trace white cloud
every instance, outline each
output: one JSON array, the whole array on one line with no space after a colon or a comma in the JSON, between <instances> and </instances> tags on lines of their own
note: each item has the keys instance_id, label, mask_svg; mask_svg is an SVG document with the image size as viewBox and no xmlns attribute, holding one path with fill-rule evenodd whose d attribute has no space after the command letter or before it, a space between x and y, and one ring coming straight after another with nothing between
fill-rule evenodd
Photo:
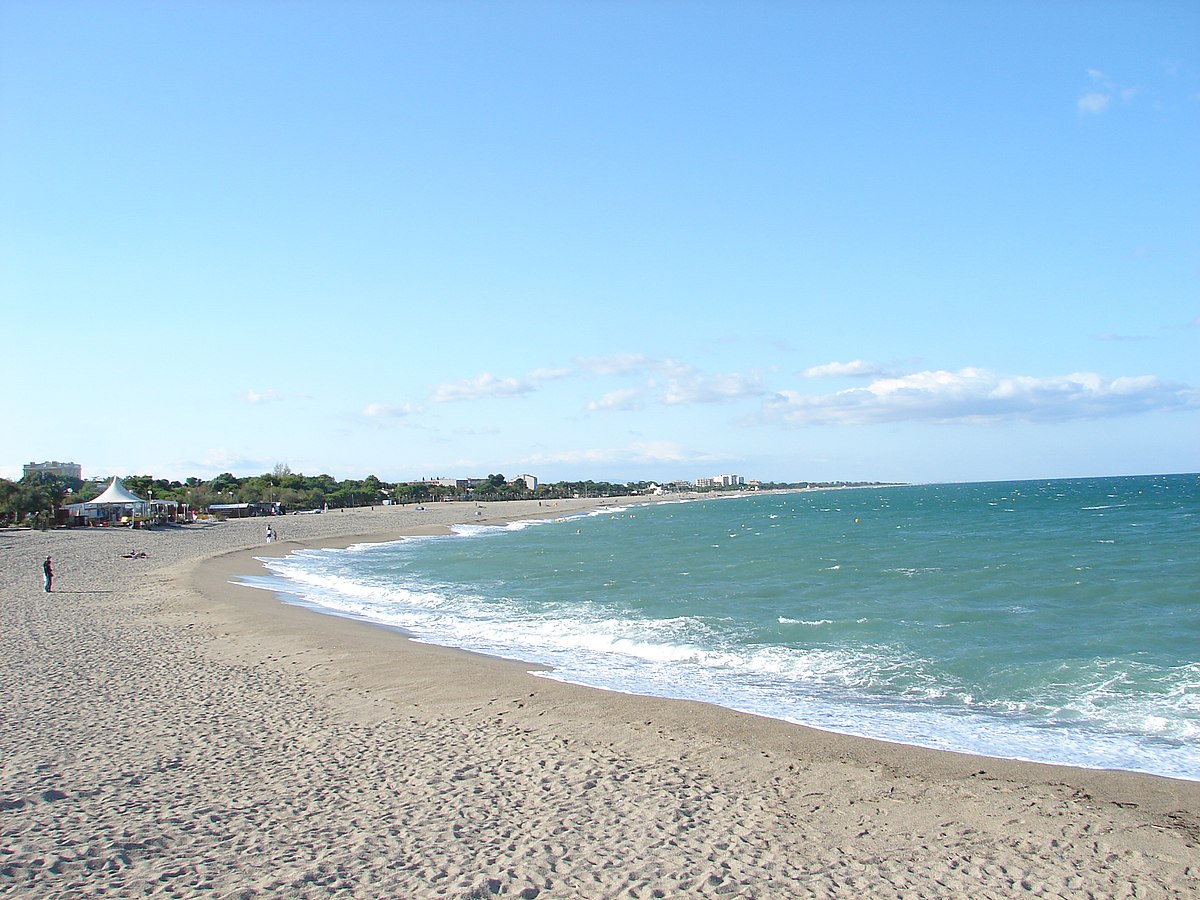
<instances>
[{"instance_id":1,"label":"white cloud","mask_svg":"<svg viewBox=\"0 0 1200 900\"><path fill-rule=\"evenodd\" d=\"M253 404L276 402L282 400L283 396L277 391L273 389L259 390L253 390L248 391L245 397L246 401Z\"/></svg>"},{"instance_id":2,"label":"white cloud","mask_svg":"<svg viewBox=\"0 0 1200 900\"><path fill-rule=\"evenodd\" d=\"M1087 71L1088 78L1096 85L1093 89L1085 92L1077 102L1077 108L1082 112L1088 114L1099 114L1105 112L1109 107L1114 96L1119 98L1126 103L1133 101L1141 92L1138 88L1118 85L1102 71L1090 67Z\"/></svg>"},{"instance_id":3,"label":"white cloud","mask_svg":"<svg viewBox=\"0 0 1200 900\"><path fill-rule=\"evenodd\" d=\"M635 389L630 388L612 391L606 394L598 400L590 401L587 405L588 411L619 411L639 409L643 406L638 396L639 392Z\"/></svg>"},{"instance_id":4,"label":"white cloud","mask_svg":"<svg viewBox=\"0 0 1200 900\"><path fill-rule=\"evenodd\" d=\"M1000 375L981 369L967 368L957 372L925 371L894 378L879 379L866 387L813 396L790 390L778 392L764 403L762 418L794 424L855 424L912 421L935 422L996 422L1010 420L1045 421L1108 417L1158 410L1200 406L1200 395L1188 386L1166 382L1155 376L1122 377L1108 380L1092 372L1046 377Z\"/></svg>"},{"instance_id":5,"label":"white cloud","mask_svg":"<svg viewBox=\"0 0 1200 900\"><path fill-rule=\"evenodd\" d=\"M546 381L563 379L568 377L573 374L572 370L564 368L551 369L549 368L539 368L528 373L527 380L533 383L538 383Z\"/></svg>"},{"instance_id":6,"label":"white cloud","mask_svg":"<svg viewBox=\"0 0 1200 900\"><path fill-rule=\"evenodd\" d=\"M695 454L691 454L684 450L677 443L666 441L648 441L631 443L628 450L635 462L673 462L677 463L707 459L707 456L702 457Z\"/></svg>"},{"instance_id":7,"label":"white cloud","mask_svg":"<svg viewBox=\"0 0 1200 900\"><path fill-rule=\"evenodd\" d=\"M670 378L661 399L665 405L673 405L721 402L749 397L760 396L766 392L758 377L732 373L712 376L692 375Z\"/></svg>"},{"instance_id":8,"label":"white cloud","mask_svg":"<svg viewBox=\"0 0 1200 900\"><path fill-rule=\"evenodd\" d=\"M861 360L856 360L849 362L833 362L808 368L802 373L805 378L839 377L876 377L883 374L883 370L877 364Z\"/></svg>"},{"instance_id":9,"label":"white cloud","mask_svg":"<svg viewBox=\"0 0 1200 900\"><path fill-rule=\"evenodd\" d=\"M398 418L412 415L421 411L420 407L409 404L392 405L379 403L370 403L363 410L361 415L371 418Z\"/></svg>"},{"instance_id":10,"label":"white cloud","mask_svg":"<svg viewBox=\"0 0 1200 900\"><path fill-rule=\"evenodd\" d=\"M437 403L490 398L497 398L517 396L535 391L539 385L545 382L567 378L575 373L569 368L538 368L529 372L524 379L510 378L500 378L484 371L472 379L440 385L435 389L432 400Z\"/></svg>"},{"instance_id":11,"label":"white cloud","mask_svg":"<svg viewBox=\"0 0 1200 900\"><path fill-rule=\"evenodd\" d=\"M579 365L590 374L597 376L617 376L638 375L653 373L669 376L679 376L692 372L692 368L669 358L660 359L639 354L615 354L610 356L594 357L583 357L578 360Z\"/></svg>"},{"instance_id":12,"label":"white cloud","mask_svg":"<svg viewBox=\"0 0 1200 900\"><path fill-rule=\"evenodd\" d=\"M1108 94L1093 91L1086 93L1080 97L1077 103L1078 109L1082 112L1090 114L1098 114L1104 112L1109 105L1111 98Z\"/></svg>"},{"instance_id":13,"label":"white cloud","mask_svg":"<svg viewBox=\"0 0 1200 900\"><path fill-rule=\"evenodd\" d=\"M485 371L474 378L461 382L444 384L436 387L432 400L439 403L488 398L517 396L535 390L532 385L514 378L499 378Z\"/></svg>"},{"instance_id":14,"label":"white cloud","mask_svg":"<svg viewBox=\"0 0 1200 900\"><path fill-rule=\"evenodd\" d=\"M264 458L252 457L233 453L223 448L208 448L200 459L181 460L179 467L188 473L203 477L207 477L224 472L243 473L263 473L271 471L277 461Z\"/></svg>"},{"instance_id":15,"label":"white cloud","mask_svg":"<svg viewBox=\"0 0 1200 900\"><path fill-rule=\"evenodd\" d=\"M624 464L692 463L710 461L712 457L690 453L674 442L666 441L644 441L631 443L624 447L594 448L543 453L530 456L521 464L530 466L563 464L568 465L590 464L597 465Z\"/></svg>"}]
</instances>

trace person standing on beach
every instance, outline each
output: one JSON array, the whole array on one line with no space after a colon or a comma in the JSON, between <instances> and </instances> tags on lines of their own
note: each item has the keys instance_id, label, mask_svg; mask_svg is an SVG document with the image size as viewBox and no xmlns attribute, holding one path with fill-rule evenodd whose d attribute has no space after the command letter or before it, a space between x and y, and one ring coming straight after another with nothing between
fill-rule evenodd
<instances>
[{"instance_id":1,"label":"person standing on beach","mask_svg":"<svg viewBox=\"0 0 1200 900\"><path fill-rule=\"evenodd\" d=\"M53 571L51 557L48 555L43 564L44 584L43 591L48 593L52 591Z\"/></svg>"}]
</instances>

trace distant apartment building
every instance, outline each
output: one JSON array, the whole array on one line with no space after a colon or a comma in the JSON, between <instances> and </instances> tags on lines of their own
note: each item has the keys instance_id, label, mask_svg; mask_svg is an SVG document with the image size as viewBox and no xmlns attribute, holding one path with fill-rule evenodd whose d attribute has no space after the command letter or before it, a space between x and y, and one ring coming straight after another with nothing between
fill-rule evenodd
<instances>
[{"instance_id":1,"label":"distant apartment building","mask_svg":"<svg viewBox=\"0 0 1200 900\"><path fill-rule=\"evenodd\" d=\"M419 482L411 482L415 484L430 485L450 488L460 490L467 490L476 486L486 480L477 478L460 479L439 477L440 478L424 478Z\"/></svg>"},{"instance_id":2,"label":"distant apartment building","mask_svg":"<svg viewBox=\"0 0 1200 900\"><path fill-rule=\"evenodd\" d=\"M70 462L49 461L40 463L31 462L23 466L23 477L28 477L32 475L50 475L68 478L81 479L81 465Z\"/></svg>"},{"instance_id":3,"label":"distant apartment building","mask_svg":"<svg viewBox=\"0 0 1200 900\"><path fill-rule=\"evenodd\" d=\"M462 491L468 491L490 482L488 478L464 478L462 479L447 480L443 482ZM524 480L528 491L535 491L539 482L536 476L524 474L507 480L506 483L510 485L518 480Z\"/></svg>"},{"instance_id":4,"label":"distant apartment building","mask_svg":"<svg viewBox=\"0 0 1200 900\"><path fill-rule=\"evenodd\" d=\"M734 487L744 486L746 482L743 476L732 474L723 474L714 476L710 478L698 478L695 483L695 488L700 489Z\"/></svg>"}]
</instances>

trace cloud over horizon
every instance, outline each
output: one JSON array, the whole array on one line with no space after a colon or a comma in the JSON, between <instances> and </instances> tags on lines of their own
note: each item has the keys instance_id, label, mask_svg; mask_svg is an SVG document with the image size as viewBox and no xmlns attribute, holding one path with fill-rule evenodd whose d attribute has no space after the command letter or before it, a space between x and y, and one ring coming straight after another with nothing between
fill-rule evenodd
<instances>
[{"instance_id":1,"label":"cloud over horizon","mask_svg":"<svg viewBox=\"0 0 1200 900\"><path fill-rule=\"evenodd\" d=\"M577 361L580 367L590 375L601 376L660 375L670 377L680 377L694 372L693 368L669 358L655 358L643 354L624 353L604 356L580 357Z\"/></svg>"},{"instance_id":2,"label":"cloud over horizon","mask_svg":"<svg viewBox=\"0 0 1200 900\"><path fill-rule=\"evenodd\" d=\"M639 412L650 404L672 407L726 403L761 398L761 409L747 420L761 424L859 424L889 422L961 422L984 423L1003 421L1053 422L1071 419L1104 418L1149 411L1194 408L1200 404L1200 393L1190 385L1168 381L1154 375L1107 377L1088 371L1051 376L1007 375L976 367L889 374L880 364L860 359L811 366L800 373L806 379L847 378L868 380L864 386L822 393L765 384L762 372L707 374L677 360L636 354L579 359L580 369L537 369L522 378L500 378L485 371L471 379L439 385L432 398L436 403L518 397L538 391L540 381L591 375L639 380L582 403L587 412ZM401 417L421 410L411 405L369 404L361 414L368 417ZM1131 340L1106 334L1104 340Z\"/></svg>"},{"instance_id":3,"label":"cloud over horizon","mask_svg":"<svg viewBox=\"0 0 1200 900\"><path fill-rule=\"evenodd\" d=\"M487 372L482 372L474 378L459 382L442 384L436 388L432 397L433 402L439 403L500 397L511 397L529 393L535 390L534 385L514 378L499 378Z\"/></svg>"},{"instance_id":4,"label":"cloud over horizon","mask_svg":"<svg viewBox=\"0 0 1200 900\"><path fill-rule=\"evenodd\" d=\"M668 406L697 403L713 403L760 396L766 393L758 376L731 373L709 376L699 374L670 378L661 397L663 404Z\"/></svg>"},{"instance_id":5,"label":"cloud over horizon","mask_svg":"<svg viewBox=\"0 0 1200 900\"><path fill-rule=\"evenodd\" d=\"M1015 420L1044 422L1129 415L1147 411L1195 408L1200 400L1194 388L1147 375L1107 379L1093 372L1044 377L1000 375L983 369L967 368L954 372L941 370L918 372L899 377L879 379L864 387L823 394L805 394L790 390L779 391L764 403L760 419L797 425L816 424L865 424L895 422L959 423L977 424Z\"/></svg>"},{"instance_id":6,"label":"cloud over horizon","mask_svg":"<svg viewBox=\"0 0 1200 900\"><path fill-rule=\"evenodd\" d=\"M802 375L807 378L840 377L877 377L885 374L883 368L877 364L861 360L855 360L848 362L832 362L807 368L803 371Z\"/></svg>"},{"instance_id":7,"label":"cloud over horizon","mask_svg":"<svg viewBox=\"0 0 1200 900\"><path fill-rule=\"evenodd\" d=\"M589 401L586 408L590 411L616 411L640 409L643 405L639 398L639 390L631 388L612 391L604 395L598 400Z\"/></svg>"},{"instance_id":8,"label":"cloud over horizon","mask_svg":"<svg viewBox=\"0 0 1200 900\"><path fill-rule=\"evenodd\" d=\"M667 441L634 441L623 447L608 447L538 453L526 458L523 463L530 466L545 465L567 465L590 464L596 465L633 464L677 464L700 463L713 461L713 457L688 453L675 442Z\"/></svg>"},{"instance_id":9,"label":"cloud over horizon","mask_svg":"<svg viewBox=\"0 0 1200 900\"><path fill-rule=\"evenodd\" d=\"M369 418L401 418L421 412L421 408L408 403L394 405L379 403L370 403L362 410L362 415Z\"/></svg>"}]
</instances>

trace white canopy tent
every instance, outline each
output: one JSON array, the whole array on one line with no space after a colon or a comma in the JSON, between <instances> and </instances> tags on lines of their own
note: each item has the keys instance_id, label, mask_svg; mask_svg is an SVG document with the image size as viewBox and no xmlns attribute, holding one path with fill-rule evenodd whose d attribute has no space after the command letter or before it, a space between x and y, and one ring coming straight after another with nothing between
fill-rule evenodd
<instances>
[{"instance_id":1,"label":"white canopy tent","mask_svg":"<svg viewBox=\"0 0 1200 900\"><path fill-rule=\"evenodd\" d=\"M145 501L138 497L128 490L118 477L114 477L108 487L98 496L89 501L85 505L114 505L145 504Z\"/></svg>"},{"instance_id":2,"label":"white canopy tent","mask_svg":"<svg viewBox=\"0 0 1200 900\"><path fill-rule=\"evenodd\" d=\"M125 517L136 519L148 517L150 510L150 504L129 491L118 477L114 477L108 487L99 496L83 503L71 504L67 507L73 516L90 520L114 521Z\"/></svg>"}]
</instances>

